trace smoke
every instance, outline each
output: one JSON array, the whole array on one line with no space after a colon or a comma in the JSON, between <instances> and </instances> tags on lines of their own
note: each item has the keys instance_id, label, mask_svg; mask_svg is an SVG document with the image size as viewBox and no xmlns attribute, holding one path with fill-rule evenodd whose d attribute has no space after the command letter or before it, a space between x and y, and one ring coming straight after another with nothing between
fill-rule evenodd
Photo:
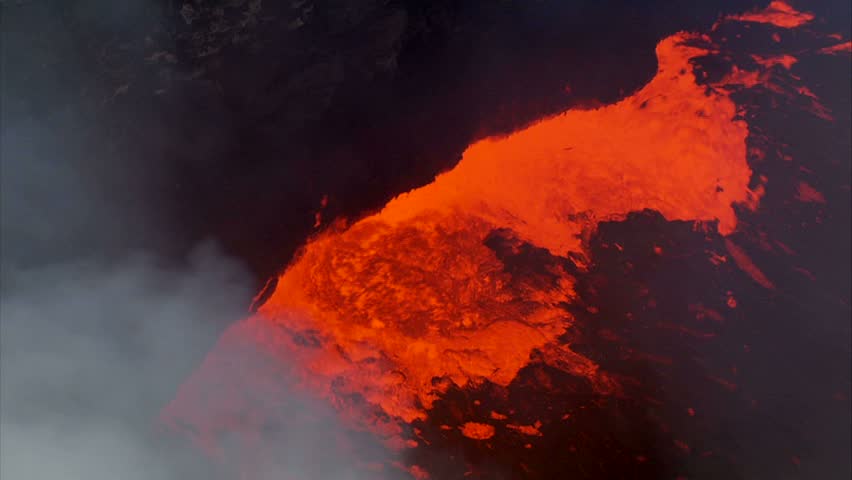
<instances>
[{"instance_id":1,"label":"smoke","mask_svg":"<svg viewBox=\"0 0 852 480\"><path fill-rule=\"evenodd\" d=\"M103 100L112 87L95 67L98 56L86 50L86 41L77 34L90 29L100 33L130 25L148 2L115 2L111 8L107 2L30 2L4 5L2 14L2 130L0 134L0 238L2 242L0 322L0 475L3 479L213 478L206 462L157 429L156 414L214 341L222 326L244 314L254 281L239 262L224 255L212 241L197 246L185 255L162 255L158 246L168 242L172 220L162 213L162 202L152 190L152 176L143 167L143 155L133 155L134 141L117 142L110 128L116 114ZM162 170L163 161L148 159L150 171ZM164 144L170 138L163 136L151 140Z\"/></svg>"},{"instance_id":2,"label":"smoke","mask_svg":"<svg viewBox=\"0 0 852 480\"><path fill-rule=\"evenodd\" d=\"M216 341L224 326L246 315L255 281L241 262L227 256L212 239L185 251L170 247L180 235L180 219L171 216L163 186L170 184L166 148L183 140L135 112L115 108L116 85L97 68L104 59L92 50L81 32L120 44L126 31L157 21L154 1L6 2L2 3L2 87L0 145L0 283L0 479L206 479L232 476L162 429L156 417ZM272 477L310 473L310 462L333 464L328 458L319 458L306 432L287 432L288 457L302 459L296 471L284 464ZM128 125L147 134L115 135ZM338 463L332 471L348 471L350 466ZM322 426L331 432L340 427L332 422ZM145 89L139 80L132 88Z\"/></svg>"},{"instance_id":3,"label":"smoke","mask_svg":"<svg viewBox=\"0 0 852 480\"><path fill-rule=\"evenodd\" d=\"M240 302L248 293L248 277L238 263L226 258L211 245L199 246L183 268L169 268L158 264L154 256L138 253L117 261L77 260L18 270L4 268L0 387L2 434L0 477L11 479L37 478L126 479L178 478L176 468L189 468L190 458L181 458L161 449L159 443L167 440L155 425L156 410L166 402L192 363L215 339L217 323L240 316Z\"/></svg>"}]
</instances>

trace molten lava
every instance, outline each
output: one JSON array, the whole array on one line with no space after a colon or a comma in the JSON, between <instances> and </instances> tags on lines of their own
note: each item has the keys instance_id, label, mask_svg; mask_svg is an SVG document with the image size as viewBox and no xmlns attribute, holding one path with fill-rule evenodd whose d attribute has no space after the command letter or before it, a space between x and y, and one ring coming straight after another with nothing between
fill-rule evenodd
<instances>
[{"instance_id":1,"label":"molten lava","mask_svg":"<svg viewBox=\"0 0 852 480\"><path fill-rule=\"evenodd\" d=\"M780 0L774 0L764 9L758 11L728 16L729 19L745 22L764 23L786 28L793 28L798 27L807 23L814 19L814 15L807 12L800 12L796 10L791 6Z\"/></svg>"},{"instance_id":2,"label":"molten lava","mask_svg":"<svg viewBox=\"0 0 852 480\"><path fill-rule=\"evenodd\" d=\"M416 445L405 425L425 419L449 386L464 387L488 382L506 387L532 359L586 380L599 394L619 394L620 383L564 341L575 320L564 307L575 300L575 278L563 267L551 266L535 281L515 279L486 240L495 233L516 246L529 244L574 261L579 272L591 258L585 242L601 222L624 219L631 212L654 209L668 220L696 221L727 236L737 229L736 205L756 209L764 189L747 162L746 139L750 131L729 90L766 84L770 69L779 64L788 70L797 61L794 56L754 57L759 71L736 70L711 86L698 84L694 60L715 53L718 48L708 36L681 32L658 42L658 71L643 89L615 104L589 110L569 110L504 137L483 139L469 146L455 168L436 177L432 183L395 197L380 211L347 226L338 223L311 239L279 279L274 292L254 315L229 329L217 347L163 415L169 424L183 424L202 445L218 452L216 435L236 425L221 413L247 408L253 390L275 389L276 378L289 377L305 391L332 404L351 427L378 434L388 445L399 448ZM814 18L775 0L767 10L727 18L793 28ZM276 365L267 371L241 371L218 360L235 343L251 345ZM726 242L734 262L767 289L773 285L738 246ZM471 421L452 426L466 437L484 441L494 436L495 425ZM541 436L541 421L529 425L495 412L490 420L528 436ZM246 377L232 382L233 388L215 387L223 370Z\"/></svg>"},{"instance_id":3,"label":"molten lava","mask_svg":"<svg viewBox=\"0 0 852 480\"><path fill-rule=\"evenodd\" d=\"M312 337L311 357L300 359L303 377L327 396L359 395L390 417L405 422L423 418L444 389L443 379L461 387L486 380L505 387L528 362L533 349L543 350L549 363L586 378L604 392L617 388L592 362L557 341L571 326L572 317L560 306L574 299L573 278L564 271L550 271L550 282L534 285L516 284L484 240L496 230L510 231L517 241L544 247L554 255L585 254L583 241L600 221L624 218L629 212L653 208L668 219L718 222L719 233L728 234L736 228L735 203L754 203L758 197L747 187L752 173L745 159L747 125L736 117L736 106L723 91L708 91L696 83L690 60L709 51L689 44L703 41L699 36L680 34L664 39L657 47L659 67L656 77L638 93L616 104L595 110L569 111L502 138L488 138L470 146L455 169L438 176L433 183L394 198L383 210L348 227L328 231L311 240L296 261L279 277L277 289L249 322L270 322L282 330ZM268 348L284 351L295 347L288 341Z\"/></svg>"}]
</instances>

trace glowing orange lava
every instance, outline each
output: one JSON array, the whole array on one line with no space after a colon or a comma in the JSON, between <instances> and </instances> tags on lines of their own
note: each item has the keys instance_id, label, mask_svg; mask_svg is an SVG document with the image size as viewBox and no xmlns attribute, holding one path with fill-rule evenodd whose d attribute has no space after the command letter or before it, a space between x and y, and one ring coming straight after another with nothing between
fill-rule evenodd
<instances>
[{"instance_id":1,"label":"glowing orange lava","mask_svg":"<svg viewBox=\"0 0 852 480\"><path fill-rule=\"evenodd\" d=\"M791 55L786 54L767 57L762 57L757 55L753 55L752 58L759 64L768 69L776 65L781 65L789 71L797 61L797 59Z\"/></svg>"},{"instance_id":2,"label":"glowing orange lava","mask_svg":"<svg viewBox=\"0 0 852 480\"><path fill-rule=\"evenodd\" d=\"M839 55L840 54L845 53L847 54L852 53L852 41L848 41L843 43L842 43L820 49L819 52L825 54Z\"/></svg>"},{"instance_id":3,"label":"glowing orange lava","mask_svg":"<svg viewBox=\"0 0 852 480\"><path fill-rule=\"evenodd\" d=\"M727 16L731 19L745 22L764 23L786 28L795 28L809 22L814 19L814 15L807 12L800 12L796 10L788 4L782 1L773 0L766 9L753 12Z\"/></svg>"},{"instance_id":4,"label":"glowing orange lava","mask_svg":"<svg viewBox=\"0 0 852 480\"><path fill-rule=\"evenodd\" d=\"M356 393L391 417L407 422L424 418L449 381L459 386L486 380L505 387L538 349L547 363L587 378L602 392L617 388L595 364L557 341L570 327L573 319L560 305L574 299L573 278L561 270L551 271L552 281L539 285L515 284L493 251L482 242L495 229L507 229L520 241L547 248L553 255L585 254L583 241L601 221L622 219L630 212L653 208L669 219L717 222L719 233L730 234L737 227L733 204L755 202L758 196L747 187L752 173L746 161L747 124L736 117L736 106L723 91L710 91L696 84L690 60L709 51L691 45L707 40L683 32L661 41L657 48L659 63L657 76L640 91L616 104L593 110L568 111L503 138L488 138L470 146L455 169L438 176L433 183L396 197L380 212L344 228L332 229L311 240L296 261L280 277L275 291L249 322L268 322L287 332L307 334L322 346L300 361L304 377L326 396ZM283 352L295 347L268 338L259 341Z\"/></svg>"},{"instance_id":5,"label":"glowing orange lava","mask_svg":"<svg viewBox=\"0 0 852 480\"><path fill-rule=\"evenodd\" d=\"M727 236L738 228L734 205L757 207L763 187L749 188L753 173L746 160L746 138L750 132L726 88L734 84L752 86L765 82L765 70L779 64L788 69L797 61L792 55L756 59L761 72L736 71L712 87L697 84L693 59L713 53L714 47L709 37L680 32L657 44L658 72L640 91L614 104L591 110L570 110L504 137L483 139L469 146L455 168L437 176L432 183L395 197L383 209L348 226L338 224L312 238L278 280L276 289L255 315L228 330L220 343L243 341L279 360L304 389L331 402L353 426L381 435L390 446L407 446L400 425L427 417L434 403L451 384L461 387L487 382L506 387L532 358L587 380L600 394L618 392L619 385L589 359L571 350L561 337L572 328L573 319L563 306L575 299L574 278L561 268L552 267L539 282L517 282L484 240L498 230L518 244L527 243L546 249L554 256L574 258L580 269L589 256L585 243L600 222L624 219L629 213L651 208L668 219L703 222ZM204 377L215 377L215 350L164 415L193 425L193 435L203 443L227 425L201 418L214 415L202 408L188 413ZM767 10L730 18L793 27L813 19L776 0ZM726 244L735 262L763 286L773 285L736 244ZM465 437L484 440L494 436L493 425L467 421L457 427ZM541 436L540 421L532 425L507 424L521 435ZM507 416L494 412L492 420L507 421Z\"/></svg>"},{"instance_id":6,"label":"glowing orange lava","mask_svg":"<svg viewBox=\"0 0 852 480\"><path fill-rule=\"evenodd\" d=\"M423 418L444 389L432 379L446 379L459 386L486 380L505 387L538 348L554 364L587 378L603 391L614 387L593 363L556 342L573 320L559 305L573 300L573 279L563 271L552 271L553 281L545 285L515 285L484 239L496 229L509 229L517 240L546 248L554 255L585 254L583 242L600 221L622 219L630 212L653 208L671 220L716 221L723 235L736 228L735 203L753 201L756 195L747 187L752 173L745 159L746 123L735 118L736 106L724 93L708 92L696 84L689 60L708 51L688 44L703 39L680 33L658 44L659 73L645 88L620 103L594 110L569 111L502 138L488 138L470 146L455 169L438 176L433 183L394 198L383 210L344 229L326 232L310 242L298 258L279 279L277 289L257 314L289 331L313 331L330 347L304 366L314 378L343 379L337 391L358 392L389 415L407 422Z\"/></svg>"},{"instance_id":7,"label":"glowing orange lava","mask_svg":"<svg viewBox=\"0 0 852 480\"><path fill-rule=\"evenodd\" d=\"M495 428L491 425L473 422L466 422L459 428L464 436L472 439L481 440L485 440L494 436Z\"/></svg>"}]
</instances>

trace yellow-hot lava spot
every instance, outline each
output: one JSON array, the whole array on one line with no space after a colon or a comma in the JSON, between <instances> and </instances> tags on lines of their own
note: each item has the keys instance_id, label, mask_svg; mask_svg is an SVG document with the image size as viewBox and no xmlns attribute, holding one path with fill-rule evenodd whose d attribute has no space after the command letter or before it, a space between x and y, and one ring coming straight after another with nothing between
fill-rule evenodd
<instances>
[{"instance_id":1,"label":"yellow-hot lava spot","mask_svg":"<svg viewBox=\"0 0 852 480\"><path fill-rule=\"evenodd\" d=\"M495 428L491 425L482 423L472 422L466 422L459 428L463 436L473 439L480 440L486 440L494 436L495 432Z\"/></svg>"}]
</instances>

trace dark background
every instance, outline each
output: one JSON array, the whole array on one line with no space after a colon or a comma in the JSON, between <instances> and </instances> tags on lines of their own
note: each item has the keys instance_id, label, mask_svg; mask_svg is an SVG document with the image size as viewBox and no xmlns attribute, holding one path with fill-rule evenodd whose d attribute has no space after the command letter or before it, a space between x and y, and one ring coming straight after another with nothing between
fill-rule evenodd
<instances>
[{"instance_id":1,"label":"dark background","mask_svg":"<svg viewBox=\"0 0 852 480\"><path fill-rule=\"evenodd\" d=\"M453 165L471 140L516 129L548 113L613 101L641 87L655 72L654 44L678 30L706 31L720 15L764 6L762 2L385 1L171 1L3 1L2 6L2 120L0 187L3 308L2 443L6 454L36 426L92 416L86 424L109 424L108 432L133 437L158 411L224 328L244 312L256 287L283 267L311 232L323 197L329 198L321 218L356 218ZM764 345L751 369L756 390L776 402L761 422L747 423L752 414L735 401L703 396L718 409L712 428L742 442L736 457L705 478L765 471L768 478L848 473L849 393L849 74L848 57L804 60L796 71L838 114L835 124L781 113L764 115L753 124L788 145L795 163L766 175L783 183L766 199L766 211L745 219L747 236L781 239L803 255L795 261L816 275L816 283L795 275L781 257L748 250L780 288L769 295L734 268L707 280L707 265L690 269L684 257L668 266L646 265L631 256L631 272L601 250L591 278L621 278L583 293L587 302L605 305L599 317L615 319L645 303L649 281L657 286L657 302L679 312L689 296L724 303L728 289L748 298L737 312L744 320L701 358L728 359L744 343ZM601 230L599 235L646 252L643 238L656 235L698 258L712 241L646 215ZM817 15L813 29L850 36L850 3L838 0L793 3ZM816 173L808 180L828 196L824 212L789 203L801 165ZM700 392L706 387L686 381L699 368L688 362L680 373L644 374L646 382ZM639 330L626 336L649 351L689 347L681 337L643 336ZM660 463L647 476L677 474L669 447L659 449ZM800 470L789 460L809 447L815 470ZM160 458L162 452L134 440L127 450L144 449L146 458ZM590 351L607 348L589 332ZM169 463L162 476L177 475ZM33 445L50 444L33 434ZM846 398L822 403L838 392ZM587 465L573 472L596 472ZM68 337L85 339L78 347Z\"/></svg>"}]
</instances>

